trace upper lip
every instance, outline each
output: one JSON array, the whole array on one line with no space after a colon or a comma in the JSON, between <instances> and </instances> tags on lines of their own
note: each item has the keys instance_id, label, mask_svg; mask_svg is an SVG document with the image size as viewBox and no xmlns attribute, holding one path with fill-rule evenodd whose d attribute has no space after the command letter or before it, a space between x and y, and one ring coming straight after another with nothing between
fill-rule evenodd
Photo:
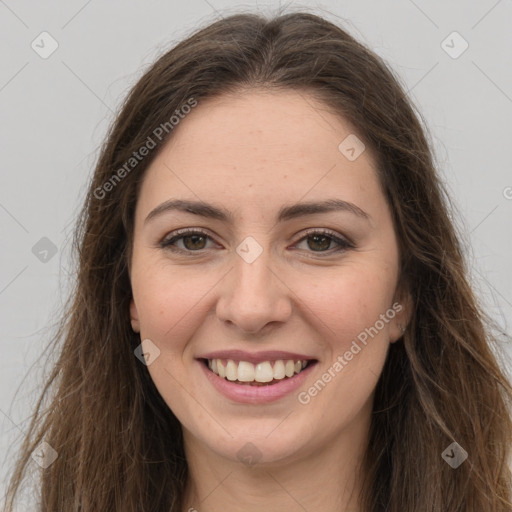
<instances>
[{"instance_id":1,"label":"upper lip","mask_svg":"<svg viewBox=\"0 0 512 512\"><path fill-rule=\"evenodd\" d=\"M307 355L283 351L272 351L248 352L241 350L222 350L211 352L198 356L198 359L230 359L236 361L246 361L255 364L266 361L287 360L317 360Z\"/></svg>"}]
</instances>

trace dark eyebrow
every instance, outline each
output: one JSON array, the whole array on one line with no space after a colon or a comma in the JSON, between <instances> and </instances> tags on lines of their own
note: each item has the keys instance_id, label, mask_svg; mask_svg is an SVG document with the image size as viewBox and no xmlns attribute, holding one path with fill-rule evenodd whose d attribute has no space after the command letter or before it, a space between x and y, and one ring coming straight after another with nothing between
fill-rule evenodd
<instances>
[{"instance_id":1,"label":"dark eyebrow","mask_svg":"<svg viewBox=\"0 0 512 512\"><path fill-rule=\"evenodd\" d=\"M367 220L371 217L363 210L354 204L340 199L330 199L320 202L305 202L281 208L277 217L277 221L280 222L302 216L319 213L325 213L333 211L345 211Z\"/></svg>"},{"instance_id":2,"label":"dark eyebrow","mask_svg":"<svg viewBox=\"0 0 512 512\"><path fill-rule=\"evenodd\" d=\"M338 199L330 199L319 202L305 202L283 207L279 210L277 217L277 222L280 222L303 216L320 213L325 213L333 211L343 211L351 213L365 220L369 220L370 216L359 207L352 203ZM152 219L166 212L175 210L193 214L201 217L210 218L230 223L233 223L233 217L231 213L223 208L218 207L204 202L187 200L168 200L154 208L147 216L144 222L146 224Z\"/></svg>"}]
</instances>

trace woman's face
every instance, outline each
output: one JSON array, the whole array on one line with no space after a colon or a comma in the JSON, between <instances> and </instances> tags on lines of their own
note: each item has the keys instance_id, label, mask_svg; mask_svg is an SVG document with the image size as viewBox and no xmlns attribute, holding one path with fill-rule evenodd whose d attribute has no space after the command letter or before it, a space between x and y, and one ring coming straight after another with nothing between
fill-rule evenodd
<instances>
[{"instance_id":1,"label":"woman's face","mask_svg":"<svg viewBox=\"0 0 512 512\"><path fill-rule=\"evenodd\" d=\"M201 102L174 130L173 136L148 169L137 201L131 274L133 297L131 305L132 327L141 333L149 371L158 390L183 426L186 446L194 446L228 459L257 462L290 461L316 452L337 439L354 440L367 430L374 390L384 364L389 344L400 337L399 323L406 324L405 310L396 294L399 255L390 211L380 188L370 150L360 145L352 127L306 93L251 91Z\"/></svg>"}]
</instances>

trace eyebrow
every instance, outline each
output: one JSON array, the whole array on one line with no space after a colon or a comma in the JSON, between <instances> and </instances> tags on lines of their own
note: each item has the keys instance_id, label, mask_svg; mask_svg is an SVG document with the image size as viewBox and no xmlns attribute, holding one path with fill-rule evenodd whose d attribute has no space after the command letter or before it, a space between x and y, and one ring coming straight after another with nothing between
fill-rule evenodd
<instances>
[{"instance_id":1,"label":"eyebrow","mask_svg":"<svg viewBox=\"0 0 512 512\"><path fill-rule=\"evenodd\" d=\"M282 207L279 211L277 217L277 222L281 222L308 215L336 211L342 211L350 213L368 221L371 217L363 210L353 203L338 199L329 199L321 202L304 202ZM144 224L165 213L172 211L180 211L193 214L201 217L214 219L233 224L233 216L228 210L214 205L199 201L183 200L168 200L154 208L146 217Z\"/></svg>"}]
</instances>

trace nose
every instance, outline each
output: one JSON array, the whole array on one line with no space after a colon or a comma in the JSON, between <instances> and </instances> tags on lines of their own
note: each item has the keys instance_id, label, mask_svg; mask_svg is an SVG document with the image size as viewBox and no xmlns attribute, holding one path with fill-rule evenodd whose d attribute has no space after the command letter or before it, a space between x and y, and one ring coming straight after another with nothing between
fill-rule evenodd
<instances>
[{"instance_id":1,"label":"nose","mask_svg":"<svg viewBox=\"0 0 512 512\"><path fill-rule=\"evenodd\" d=\"M247 333L258 333L268 324L277 322L282 323L289 319L293 309L292 300L293 294L284 281L280 277L277 269L272 268L268 250L264 250L258 258L250 264L235 252L233 259L233 268L222 281L219 298L217 302L216 313L219 319L230 324Z\"/></svg>"}]
</instances>

